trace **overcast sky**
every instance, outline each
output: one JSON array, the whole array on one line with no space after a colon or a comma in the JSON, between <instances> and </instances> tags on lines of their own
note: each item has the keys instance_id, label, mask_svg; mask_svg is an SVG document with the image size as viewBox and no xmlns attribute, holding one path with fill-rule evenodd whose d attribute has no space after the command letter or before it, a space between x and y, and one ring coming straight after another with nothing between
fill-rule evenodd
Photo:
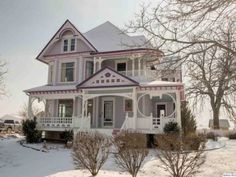
<instances>
[{"instance_id":1,"label":"overcast sky","mask_svg":"<svg viewBox=\"0 0 236 177\"><path fill-rule=\"evenodd\" d=\"M23 90L41 85L46 84L47 80L47 65L40 62L34 59L66 19L69 19L81 32L85 32L90 29L106 21L109 21L122 28L129 20L133 18L134 14L140 7L141 0L0 0L0 34L1 38L0 47L0 59L5 61L7 64L8 73L6 74L5 81L8 92L8 96L0 99L0 117L5 114L12 114L17 113L24 103L27 103L28 99Z\"/></svg>"}]
</instances>

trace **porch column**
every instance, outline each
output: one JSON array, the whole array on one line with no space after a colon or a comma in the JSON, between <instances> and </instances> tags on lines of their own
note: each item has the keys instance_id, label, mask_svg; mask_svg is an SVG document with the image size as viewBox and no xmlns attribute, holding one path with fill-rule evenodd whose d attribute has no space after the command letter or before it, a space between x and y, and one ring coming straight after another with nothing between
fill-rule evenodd
<instances>
[{"instance_id":1,"label":"porch column","mask_svg":"<svg viewBox=\"0 0 236 177\"><path fill-rule=\"evenodd\" d=\"M73 100L73 112L72 117L75 117L76 115L76 111L75 113L76 107L76 97L74 97Z\"/></svg>"},{"instance_id":2,"label":"porch column","mask_svg":"<svg viewBox=\"0 0 236 177\"><path fill-rule=\"evenodd\" d=\"M140 77L141 73L141 60L142 59L138 58L138 74Z\"/></svg>"},{"instance_id":3,"label":"porch column","mask_svg":"<svg viewBox=\"0 0 236 177\"><path fill-rule=\"evenodd\" d=\"M135 62L133 58L132 60L132 76L136 75L135 74L134 72L135 70Z\"/></svg>"},{"instance_id":4,"label":"porch column","mask_svg":"<svg viewBox=\"0 0 236 177\"><path fill-rule=\"evenodd\" d=\"M176 91L176 112L177 116L176 114L177 122L178 124L181 129L181 105L180 96L180 92L178 91Z\"/></svg>"},{"instance_id":5,"label":"porch column","mask_svg":"<svg viewBox=\"0 0 236 177\"><path fill-rule=\"evenodd\" d=\"M133 88L133 93L132 97L133 103L133 122L134 120L133 124L133 128L136 129L137 125L137 95L136 88Z\"/></svg>"},{"instance_id":6,"label":"porch column","mask_svg":"<svg viewBox=\"0 0 236 177\"><path fill-rule=\"evenodd\" d=\"M82 112L81 113L82 117L81 117L83 120L84 116L84 110L85 100L84 95L84 91L81 92L83 92L82 97Z\"/></svg>"},{"instance_id":7,"label":"porch column","mask_svg":"<svg viewBox=\"0 0 236 177\"><path fill-rule=\"evenodd\" d=\"M94 67L93 72L94 74L96 71L96 57L94 57L94 61L93 66Z\"/></svg>"},{"instance_id":8,"label":"porch column","mask_svg":"<svg viewBox=\"0 0 236 177\"><path fill-rule=\"evenodd\" d=\"M98 64L98 70L102 69L101 68L101 65L102 61L103 61L101 57L100 56L98 62L99 66Z\"/></svg>"},{"instance_id":9,"label":"porch column","mask_svg":"<svg viewBox=\"0 0 236 177\"><path fill-rule=\"evenodd\" d=\"M29 119L33 119L32 106L32 96L29 96L28 105L28 117Z\"/></svg>"}]
</instances>

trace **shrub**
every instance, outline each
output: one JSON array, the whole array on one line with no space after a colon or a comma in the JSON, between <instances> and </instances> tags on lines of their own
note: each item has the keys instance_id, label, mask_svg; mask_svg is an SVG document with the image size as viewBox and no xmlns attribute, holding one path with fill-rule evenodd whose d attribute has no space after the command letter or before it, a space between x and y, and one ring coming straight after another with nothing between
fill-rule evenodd
<instances>
[{"instance_id":1,"label":"shrub","mask_svg":"<svg viewBox=\"0 0 236 177\"><path fill-rule=\"evenodd\" d=\"M207 134L206 132L206 137L207 139L211 139L215 141L217 141L217 137L216 133L212 132L208 132Z\"/></svg>"},{"instance_id":2,"label":"shrub","mask_svg":"<svg viewBox=\"0 0 236 177\"><path fill-rule=\"evenodd\" d=\"M41 140L41 131L38 131L36 128L36 123L37 125L36 119L32 120L30 119L26 119L28 120L24 120L22 124L22 129L23 133L26 137L26 142L29 143L39 143Z\"/></svg>"},{"instance_id":3,"label":"shrub","mask_svg":"<svg viewBox=\"0 0 236 177\"><path fill-rule=\"evenodd\" d=\"M67 130L62 133L62 137L61 137L65 142L65 144L68 142L73 140L73 130Z\"/></svg>"},{"instance_id":4,"label":"shrub","mask_svg":"<svg viewBox=\"0 0 236 177\"><path fill-rule=\"evenodd\" d=\"M118 166L122 169L127 171L133 176L131 177L136 177L146 156L148 155L147 142L147 138L145 134L140 134L142 133L123 131L125 132L121 132L118 136L116 136L113 142L114 146L116 150L115 157L115 161Z\"/></svg>"},{"instance_id":5,"label":"shrub","mask_svg":"<svg viewBox=\"0 0 236 177\"><path fill-rule=\"evenodd\" d=\"M233 133L230 133L228 137L230 138L228 139L236 139L236 132L231 132Z\"/></svg>"},{"instance_id":6,"label":"shrub","mask_svg":"<svg viewBox=\"0 0 236 177\"><path fill-rule=\"evenodd\" d=\"M181 105L181 119L182 131L185 136L189 134L192 134L196 132L196 128L197 128L195 116L191 113L191 111L187 105L187 102L183 102Z\"/></svg>"},{"instance_id":7,"label":"shrub","mask_svg":"<svg viewBox=\"0 0 236 177\"><path fill-rule=\"evenodd\" d=\"M183 145L184 150L198 150L203 143L204 145L206 141L206 137L203 135L192 134L188 134L188 135L183 137Z\"/></svg>"},{"instance_id":8,"label":"shrub","mask_svg":"<svg viewBox=\"0 0 236 177\"><path fill-rule=\"evenodd\" d=\"M192 176L198 172L199 168L203 165L205 161L205 157L204 153L205 143L203 142L201 146L199 146L197 151L192 151L186 150L186 145L190 144L191 145L193 141L193 139L185 138L187 137L182 137L176 134L166 134L164 135L159 135L157 139L159 149L157 155L162 163L161 167L168 172L173 177L188 177Z\"/></svg>"},{"instance_id":9,"label":"shrub","mask_svg":"<svg viewBox=\"0 0 236 177\"><path fill-rule=\"evenodd\" d=\"M165 124L164 128L164 132L168 134L169 133L179 133L180 131L180 129L177 122L167 122L169 123Z\"/></svg>"},{"instance_id":10,"label":"shrub","mask_svg":"<svg viewBox=\"0 0 236 177\"><path fill-rule=\"evenodd\" d=\"M81 132L77 134L73 144L73 154L72 152L74 163L77 169L79 169L83 168L89 170L92 175L95 176L97 175L101 167L103 166L107 159L110 151L110 147L111 145L110 140L108 137L97 132Z\"/></svg>"}]
</instances>

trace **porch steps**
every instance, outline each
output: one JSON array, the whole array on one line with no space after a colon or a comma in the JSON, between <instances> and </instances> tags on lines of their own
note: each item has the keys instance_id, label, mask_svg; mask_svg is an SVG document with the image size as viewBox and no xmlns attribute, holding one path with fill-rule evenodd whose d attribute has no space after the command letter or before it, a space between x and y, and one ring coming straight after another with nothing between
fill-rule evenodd
<instances>
[{"instance_id":1,"label":"porch steps","mask_svg":"<svg viewBox=\"0 0 236 177\"><path fill-rule=\"evenodd\" d=\"M120 133L120 129L113 129L112 134L112 136L116 136Z\"/></svg>"}]
</instances>

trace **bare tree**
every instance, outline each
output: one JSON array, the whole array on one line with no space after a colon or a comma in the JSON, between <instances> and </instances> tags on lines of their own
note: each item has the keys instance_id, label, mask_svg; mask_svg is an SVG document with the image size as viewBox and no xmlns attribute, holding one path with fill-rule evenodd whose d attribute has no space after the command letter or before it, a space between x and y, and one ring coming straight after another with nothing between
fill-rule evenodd
<instances>
[{"instance_id":1,"label":"bare tree","mask_svg":"<svg viewBox=\"0 0 236 177\"><path fill-rule=\"evenodd\" d=\"M167 135L158 136L157 140L158 146L158 154L157 154L162 164L162 168L166 170L173 177L191 177L195 174L199 172L199 168L204 164L205 160L204 149L205 145L204 141L198 141L198 143L193 145L193 143L196 143L196 139L190 139L185 137L181 137L177 135L171 134ZM194 151L190 150L195 148L198 149Z\"/></svg>"},{"instance_id":2,"label":"bare tree","mask_svg":"<svg viewBox=\"0 0 236 177\"><path fill-rule=\"evenodd\" d=\"M115 138L113 143L115 148L117 152L115 154L115 161L118 166L123 169L129 172L132 176L132 177L136 177L146 156L148 155L147 142L146 135L141 133L124 131L116 137Z\"/></svg>"},{"instance_id":3,"label":"bare tree","mask_svg":"<svg viewBox=\"0 0 236 177\"><path fill-rule=\"evenodd\" d=\"M20 116L25 119L28 119L28 104L25 103L22 107L21 110L20 109L18 113L19 115ZM36 106L32 106L32 112L35 117L39 117L44 115L44 111L40 108Z\"/></svg>"},{"instance_id":4,"label":"bare tree","mask_svg":"<svg viewBox=\"0 0 236 177\"><path fill-rule=\"evenodd\" d=\"M127 25L127 31L132 33L135 32L141 32L145 34L156 49L163 51L166 56L172 56L178 59L180 64L185 64L194 57L208 53L216 49L228 53L234 61L236 57L236 51L235 47L236 37L235 31L236 31L236 0L162 0L156 4L142 5L141 10L136 16L136 18ZM214 121L214 128L219 128L218 118L219 118L215 112ZM232 104L218 104L219 105L229 107L228 110L232 108ZM230 41L225 37L230 34ZM187 72L190 72L186 66Z\"/></svg>"},{"instance_id":5,"label":"bare tree","mask_svg":"<svg viewBox=\"0 0 236 177\"><path fill-rule=\"evenodd\" d=\"M6 63L4 63L4 62L0 60L0 96L7 94L6 93L4 81L4 76L6 73L6 68L5 70Z\"/></svg>"},{"instance_id":6,"label":"bare tree","mask_svg":"<svg viewBox=\"0 0 236 177\"><path fill-rule=\"evenodd\" d=\"M101 167L103 166L107 159L110 151L110 147L111 145L110 140L108 137L97 132L81 132L77 134L73 144L73 157L74 163L77 169L85 169L89 170L92 175L95 176L97 175Z\"/></svg>"}]
</instances>

